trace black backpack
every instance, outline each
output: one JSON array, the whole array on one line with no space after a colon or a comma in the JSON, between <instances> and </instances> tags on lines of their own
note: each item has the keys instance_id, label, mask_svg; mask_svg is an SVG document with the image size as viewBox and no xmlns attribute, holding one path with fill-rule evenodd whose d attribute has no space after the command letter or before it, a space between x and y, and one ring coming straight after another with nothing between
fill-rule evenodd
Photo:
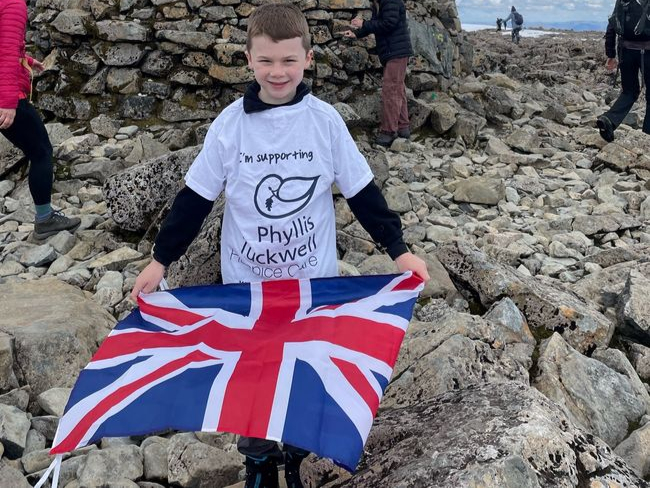
<instances>
[{"instance_id":1,"label":"black backpack","mask_svg":"<svg viewBox=\"0 0 650 488\"><path fill-rule=\"evenodd\" d=\"M648 18L650 4L650 0L617 0L614 10L610 19L613 23L617 35L627 38L643 35L650 37L650 21Z\"/></svg>"},{"instance_id":2,"label":"black backpack","mask_svg":"<svg viewBox=\"0 0 650 488\"><path fill-rule=\"evenodd\" d=\"M524 21L523 17L519 12L515 11L514 13L513 11L513 17L514 23L518 25L522 25Z\"/></svg>"}]
</instances>

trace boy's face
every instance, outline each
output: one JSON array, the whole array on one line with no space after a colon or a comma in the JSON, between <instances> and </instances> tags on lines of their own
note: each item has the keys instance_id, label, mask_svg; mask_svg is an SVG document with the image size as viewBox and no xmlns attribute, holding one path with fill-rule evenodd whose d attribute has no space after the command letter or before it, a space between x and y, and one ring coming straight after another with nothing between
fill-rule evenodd
<instances>
[{"instance_id":1,"label":"boy's face","mask_svg":"<svg viewBox=\"0 0 650 488\"><path fill-rule=\"evenodd\" d=\"M276 42L266 36L257 36L252 39L250 51L246 51L249 67L253 69L255 78L261 87L259 96L262 101L268 104L277 105L283 104L292 100L296 93L296 89L302 80L304 71L311 63L313 56L313 51L306 52L302 44L302 39L298 37Z\"/></svg>"}]
</instances>

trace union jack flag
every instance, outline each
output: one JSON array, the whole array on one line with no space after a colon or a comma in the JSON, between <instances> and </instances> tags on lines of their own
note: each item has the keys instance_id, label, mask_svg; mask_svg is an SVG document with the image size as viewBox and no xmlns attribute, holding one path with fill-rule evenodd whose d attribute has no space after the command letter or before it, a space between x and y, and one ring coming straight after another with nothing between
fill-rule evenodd
<instances>
[{"instance_id":1,"label":"union jack flag","mask_svg":"<svg viewBox=\"0 0 650 488\"><path fill-rule=\"evenodd\" d=\"M411 274L290 280L183 288L143 295L138 298L139 307L116 326L78 377L57 431L50 454L61 454L109 436L140 435L172 429L187 431L222 431L285 442L331 459L351 471L355 469L400 348L422 280Z\"/></svg>"}]
</instances>

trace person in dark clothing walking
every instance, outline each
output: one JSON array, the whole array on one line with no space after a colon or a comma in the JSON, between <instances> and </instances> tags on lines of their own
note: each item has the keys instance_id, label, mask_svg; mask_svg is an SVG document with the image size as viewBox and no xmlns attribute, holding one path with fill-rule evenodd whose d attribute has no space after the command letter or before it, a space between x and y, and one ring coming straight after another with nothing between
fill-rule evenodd
<instances>
[{"instance_id":1,"label":"person in dark clothing walking","mask_svg":"<svg viewBox=\"0 0 650 488\"><path fill-rule=\"evenodd\" d=\"M342 35L352 38L362 38L374 33L376 39L377 51L380 61L383 66L382 99L380 130L375 142L380 145L388 147L397 137L410 138L410 126L405 82L406 72L409 57L413 55L406 15L406 9L403 0L373 0L371 20L363 20L357 17L350 22L354 30L345 31Z\"/></svg>"},{"instance_id":2,"label":"person in dark clothing walking","mask_svg":"<svg viewBox=\"0 0 650 488\"><path fill-rule=\"evenodd\" d=\"M605 36L605 48L607 59L605 66L607 70L613 71L620 67L622 92L609 110L597 119L597 127L602 138L608 142L614 141L614 131L623 121L640 95L641 89L639 78L639 71L646 87L646 114L642 129L644 133L650 134L650 96L647 91L647 87L650 83L650 35L646 28L637 29L641 19L630 19L631 15L626 15L622 22L618 22L615 8L615 12L610 19ZM618 41L619 58L617 61L617 37ZM626 19L629 25L623 25ZM616 35L618 29L620 34Z\"/></svg>"},{"instance_id":3,"label":"person in dark clothing walking","mask_svg":"<svg viewBox=\"0 0 650 488\"><path fill-rule=\"evenodd\" d=\"M512 42L519 43L520 33L523 27L523 16L518 12L514 6L512 6L510 15L504 19L504 25L509 21L511 21L512 29L511 34L512 38Z\"/></svg>"}]
</instances>

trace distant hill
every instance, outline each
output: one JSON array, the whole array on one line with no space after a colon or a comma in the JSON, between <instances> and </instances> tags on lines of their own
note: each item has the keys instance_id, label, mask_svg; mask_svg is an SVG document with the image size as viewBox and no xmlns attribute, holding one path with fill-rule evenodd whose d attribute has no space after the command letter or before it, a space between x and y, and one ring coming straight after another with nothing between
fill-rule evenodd
<instances>
[{"instance_id":1,"label":"distant hill","mask_svg":"<svg viewBox=\"0 0 650 488\"><path fill-rule=\"evenodd\" d=\"M607 18L602 21L567 21L557 22L545 21L541 22L533 20L531 21L526 20L524 24L525 28L530 29L555 29L579 31L605 31L607 26ZM473 25L486 25L485 19L476 22L468 21L468 24ZM485 27L490 27L495 26L495 23L490 23ZM465 21L461 19L461 24L465 25ZM507 27L511 27L509 23Z\"/></svg>"},{"instance_id":2,"label":"distant hill","mask_svg":"<svg viewBox=\"0 0 650 488\"><path fill-rule=\"evenodd\" d=\"M533 27L553 28L566 30L583 31L599 31L597 30L605 31L607 26L607 21L606 19L602 21L575 21L553 22L543 22L539 23L531 22L527 22L528 26Z\"/></svg>"}]
</instances>

